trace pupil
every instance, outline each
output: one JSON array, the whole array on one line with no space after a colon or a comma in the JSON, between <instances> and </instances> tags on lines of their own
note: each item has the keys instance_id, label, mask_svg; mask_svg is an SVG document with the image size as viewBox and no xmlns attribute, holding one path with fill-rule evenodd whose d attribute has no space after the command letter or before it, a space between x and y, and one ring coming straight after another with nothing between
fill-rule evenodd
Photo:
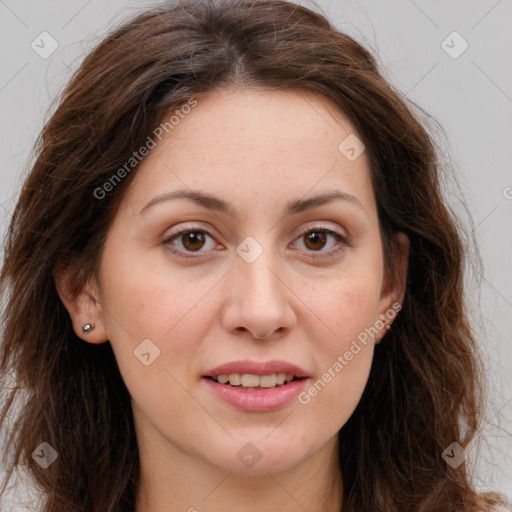
<instances>
[{"instance_id":1,"label":"pupil","mask_svg":"<svg viewBox=\"0 0 512 512\"><path fill-rule=\"evenodd\" d=\"M310 246L309 245L309 242L313 242L313 245L320 242L320 247L311 247L309 248L315 249L319 249L324 245L326 241L326 237L325 233L317 232L311 232L307 237L307 241L306 245Z\"/></svg>"},{"instance_id":2,"label":"pupil","mask_svg":"<svg viewBox=\"0 0 512 512\"><path fill-rule=\"evenodd\" d=\"M192 250L196 250L201 248L202 247L202 243L204 243L204 234L199 232L189 232L185 237L185 241L184 245L187 249ZM193 245L196 244L199 243L199 247Z\"/></svg>"}]
</instances>

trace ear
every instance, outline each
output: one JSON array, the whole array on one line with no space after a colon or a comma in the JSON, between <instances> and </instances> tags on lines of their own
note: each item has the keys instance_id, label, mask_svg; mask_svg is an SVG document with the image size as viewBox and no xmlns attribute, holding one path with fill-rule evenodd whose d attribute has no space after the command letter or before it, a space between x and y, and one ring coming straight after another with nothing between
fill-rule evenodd
<instances>
[{"instance_id":1,"label":"ear","mask_svg":"<svg viewBox=\"0 0 512 512\"><path fill-rule=\"evenodd\" d=\"M67 265L58 265L54 274L54 279L58 295L70 315L75 333L79 337L85 341L95 344L99 344L109 340L105 329L104 312L99 299L98 287L94 278L90 279L83 288L79 289L77 295L76 290L78 281L77 272L77 268L71 264ZM87 335L83 331L83 326L87 324L94 324L95 327Z\"/></svg>"},{"instance_id":2,"label":"ear","mask_svg":"<svg viewBox=\"0 0 512 512\"><path fill-rule=\"evenodd\" d=\"M407 280L408 264L410 242L408 237L403 232L398 232L393 235L392 248L393 252L392 257L392 264L396 271L396 275L394 279L386 273L381 291L380 320L384 324L375 337L375 343L379 343L388 330L386 326L392 327L393 320L399 312L401 308L405 294Z\"/></svg>"}]
</instances>

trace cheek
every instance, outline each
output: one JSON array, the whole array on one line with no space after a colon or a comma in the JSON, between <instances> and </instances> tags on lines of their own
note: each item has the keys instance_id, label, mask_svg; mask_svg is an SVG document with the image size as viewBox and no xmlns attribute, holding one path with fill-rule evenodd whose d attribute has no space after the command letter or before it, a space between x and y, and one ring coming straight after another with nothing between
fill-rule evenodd
<instances>
[{"instance_id":1,"label":"cheek","mask_svg":"<svg viewBox=\"0 0 512 512\"><path fill-rule=\"evenodd\" d=\"M202 342L211 328L211 320L216 318L207 292L216 283L209 278L194 280L176 275L173 280L161 278L156 271L144 275L140 273L123 281L123 286L117 286L114 294L110 296L109 305L117 316L108 315L108 332L117 363L131 397L134 410L146 417L164 433L170 424L176 427L176 419L184 414L191 418L202 418L204 411L191 396L188 390L196 377L197 362ZM201 425L206 430L207 424L183 421L186 426L184 430L189 434Z\"/></svg>"},{"instance_id":2,"label":"cheek","mask_svg":"<svg viewBox=\"0 0 512 512\"><path fill-rule=\"evenodd\" d=\"M324 419L326 429L336 432L350 417L357 405L366 385L372 362L374 345L373 337L378 327L380 295L380 282L377 277L369 274L364 279L360 277L344 278L336 284L332 283L322 290L318 290L310 296L312 309L319 314L318 328L315 339L316 366L318 373L299 398L299 402L313 414ZM327 302L324 297L330 297Z\"/></svg>"},{"instance_id":3,"label":"cheek","mask_svg":"<svg viewBox=\"0 0 512 512\"><path fill-rule=\"evenodd\" d=\"M151 361L150 368L168 369L172 373L180 372L180 376L193 366L193 358L198 346L205 337L215 316L210 310L209 292L214 288L219 278L203 271L202 275L192 275L194 271L178 270L165 261L144 261L141 254L130 254L129 250L114 251L116 245L113 241L105 252L102 264L102 300L105 312L104 317L108 335L122 374L130 371L132 376L138 375L144 380L147 376L145 362ZM140 356L149 352L150 356L145 356L146 361L140 361Z\"/></svg>"},{"instance_id":4,"label":"cheek","mask_svg":"<svg viewBox=\"0 0 512 512\"><path fill-rule=\"evenodd\" d=\"M319 289L311 296L310 303L324 324L323 348L323 352L331 358L343 351L348 350L352 341L358 338L364 342L365 337L368 344L373 340L364 334L372 331L379 317L381 280L379 274L372 275L369 271L365 277L357 276L346 276L336 281L329 282L323 289Z\"/></svg>"},{"instance_id":5,"label":"cheek","mask_svg":"<svg viewBox=\"0 0 512 512\"><path fill-rule=\"evenodd\" d=\"M359 402L367 383L373 354L373 345L364 346L353 347L354 353L350 350L351 357L350 361L345 353L341 354L331 361L322 374L312 381L310 386L306 387L299 397L299 401L308 412L311 422L312 429L318 429L318 418L322 419L322 430L332 435L339 431L352 415Z\"/></svg>"}]
</instances>

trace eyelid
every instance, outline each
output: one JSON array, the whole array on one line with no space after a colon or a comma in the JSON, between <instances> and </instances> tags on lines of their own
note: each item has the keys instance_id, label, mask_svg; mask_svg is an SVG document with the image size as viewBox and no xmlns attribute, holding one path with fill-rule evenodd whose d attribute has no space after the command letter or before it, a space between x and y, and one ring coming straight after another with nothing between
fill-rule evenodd
<instances>
[{"instance_id":1,"label":"eyelid","mask_svg":"<svg viewBox=\"0 0 512 512\"><path fill-rule=\"evenodd\" d=\"M318 230L324 230L332 233L337 235L349 244L350 240L348 235L339 231L330 224L320 221L319 223L318 221L306 226L301 229L297 235L299 237L311 231Z\"/></svg>"},{"instance_id":2,"label":"eyelid","mask_svg":"<svg viewBox=\"0 0 512 512\"><path fill-rule=\"evenodd\" d=\"M198 231L206 233L210 236L212 236L209 231L211 228L210 227L206 228L198 224L190 223L191 224L183 223L185 224L180 224L178 228L172 228L168 231L162 236L162 240L166 240L174 236L181 234L185 232L194 231Z\"/></svg>"}]
</instances>

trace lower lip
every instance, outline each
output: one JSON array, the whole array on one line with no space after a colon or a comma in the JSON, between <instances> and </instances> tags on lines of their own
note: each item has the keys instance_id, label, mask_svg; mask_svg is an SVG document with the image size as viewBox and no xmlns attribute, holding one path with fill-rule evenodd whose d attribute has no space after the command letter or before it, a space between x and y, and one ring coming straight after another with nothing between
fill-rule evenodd
<instances>
[{"instance_id":1,"label":"lower lip","mask_svg":"<svg viewBox=\"0 0 512 512\"><path fill-rule=\"evenodd\" d=\"M222 400L228 404L241 410L255 412L264 412L277 410L283 407L295 399L305 387L307 379L299 379L280 386L263 390L257 390L251 391L238 389L229 385L219 383L209 378L202 378L205 382L216 395Z\"/></svg>"}]
</instances>

